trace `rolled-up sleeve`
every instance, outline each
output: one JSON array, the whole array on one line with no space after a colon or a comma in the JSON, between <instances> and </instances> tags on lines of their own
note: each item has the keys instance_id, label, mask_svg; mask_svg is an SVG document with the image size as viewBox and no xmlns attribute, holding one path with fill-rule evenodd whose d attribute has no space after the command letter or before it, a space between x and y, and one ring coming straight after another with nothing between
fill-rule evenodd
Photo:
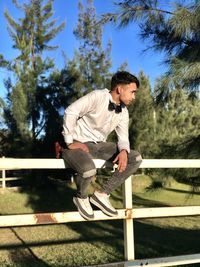
<instances>
[{"instance_id":1,"label":"rolled-up sleeve","mask_svg":"<svg viewBox=\"0 0 200 267\"><path fill-rule=\"evenodd\" d=\"M118 138L118 145L119 151L123 150L124 149L129 153L130 153L130 149L129 134L129 117L128 112L126 109L125 112L121 115L123 115L122 118L119 123L115 130Z\"/></svg>"}]
</instances>

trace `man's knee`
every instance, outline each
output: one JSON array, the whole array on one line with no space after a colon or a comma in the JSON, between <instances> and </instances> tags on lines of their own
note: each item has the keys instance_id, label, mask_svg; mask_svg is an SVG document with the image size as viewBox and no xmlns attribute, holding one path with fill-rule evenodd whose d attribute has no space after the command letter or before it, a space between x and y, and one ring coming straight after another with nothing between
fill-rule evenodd
<instances>
[{"instance_id":1,"label":"man's knee","mask_svg":"<svg viewBox=\"0 0 200 267\"><path fill-rule=\"evenodd\" d=\"M83 178L87 178L92 177L96 175L96 168L94 168L83 172L82 175Z\"/></svg>"},{"instance_id":2,"label":"man's knee","mask_svg":"<svg viewBox=\"0 0 200 267\"><path fill-rule=\"evenodd\" d=\"M94 163L92 159L86 152L79 150L67 150L67 149L63 151L63 158L65 161L67 166L71 168L80 175L84 178L88 178L94 176L96 173L96 168Z\"/></svg>"},{"instance_id":3,"label":"man's knee","mask_svg":"<svg viewBox=\"0 0 200 267\"><path fill-rule=\"evenodd\" d=\"M84 162L81 167L81 174L83 178L88 178L93 176L96 175L96 168L93 162Z\"/></svg>"},{"instance_id":4,"label":"man's knee","mask_svg":"<svg viewBox=\"0 0 200 267\"><path fill-rule=\"evenodd\" d=\"M139 163L143 162L142 161L142 156L141 155L138 151L132 150L131 149L129 156L129 158L130 162L134 162L132 161Z\"/></svg>"}]
</instances>

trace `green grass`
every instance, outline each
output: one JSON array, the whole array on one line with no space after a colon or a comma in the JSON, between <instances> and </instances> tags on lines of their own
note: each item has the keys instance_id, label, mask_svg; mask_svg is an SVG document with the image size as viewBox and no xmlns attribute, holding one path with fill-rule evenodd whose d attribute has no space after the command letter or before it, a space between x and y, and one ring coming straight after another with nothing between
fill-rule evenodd
<instances>
[{"instance_id":1,"label":"green grass","mask_svg":"<svg viewBox=\"0 0 200 267\"><path fill-rule=\"evenodd\" d=\"M4 267L45 266L71 266L80 266L123 261L123 255L124 251L123 244L123 223L120 219L119 221L106 221L74 223L40 226L0 228L0 266ZM145 219L135 221L134 226L134 230L136 250L136 258L143 258L171 256L187 254L199 253L200 227L199 216L190 217ZM72 197L75 189L73 185L49 183L44 183L36 188L32 189L24 187L19 193L12 190L0 190L0 214L15 214L41 212L69 211L76 210L72 202ZM164 188L147 192L146 187L150 185L151 179L146 176L136 176L133 180L133 204L135 208L140 207L149 207L191 205L199 205L200 201L200 194L198 193L191 195L189 186L178 183L172 180ZM112 202L117 208L122 208L122 194L120 189L112 194ZM200 266L199 264L187 265L190 266Z\"/></svg>"}]
</instances>

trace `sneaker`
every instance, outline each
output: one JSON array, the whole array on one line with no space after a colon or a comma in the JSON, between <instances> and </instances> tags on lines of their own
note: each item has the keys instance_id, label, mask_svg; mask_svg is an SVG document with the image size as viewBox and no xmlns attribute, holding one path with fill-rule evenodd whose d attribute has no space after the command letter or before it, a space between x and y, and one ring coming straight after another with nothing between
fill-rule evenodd
<instances>
[{"instance_id":1,"label":"sneaker","mask_svg":"<svg viewBox=\"0 0 200 267\"><path fill-rule=\"evenodd\" d=\"M94 193L90 198L90 202L102 210L106 215L110 216L114 216L118 215L118 213L116 209L112 206L109 200L109 196L111 195L105 195L107 196L97 193L99 192L94 192Z\"/></svg>"},{"instance_id":2,"label":"sneaker","mask_svg":"<svg viewBox=\"0 0 200 267\"><path fill-rule=\"evenodd\" d=\"M89 220L94 218L94 213L89 201L89 200L88 196L87 198L83 198L73 197L73 201L77 208L80 214L84 219Z\"/></svg>"}]
</instances>

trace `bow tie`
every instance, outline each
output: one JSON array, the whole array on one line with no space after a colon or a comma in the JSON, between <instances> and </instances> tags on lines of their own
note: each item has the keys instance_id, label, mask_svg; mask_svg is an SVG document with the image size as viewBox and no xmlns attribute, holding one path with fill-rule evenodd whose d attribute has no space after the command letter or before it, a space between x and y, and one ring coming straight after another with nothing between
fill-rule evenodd
<instances>
[{"instance_id":1,"label":"bow tie","mask_svg":"<svg viewBox=\"0 0 200 267\"><path fill-rule=\"evenodd\" d=\"M122 103L119 104L121 105L116 105L116 104L110 101L109 100L108 110L111 111L115 110L115 113L119 113L122 112L122 108L124 108L124 104Z\"/></svg>"}]
</instances>

